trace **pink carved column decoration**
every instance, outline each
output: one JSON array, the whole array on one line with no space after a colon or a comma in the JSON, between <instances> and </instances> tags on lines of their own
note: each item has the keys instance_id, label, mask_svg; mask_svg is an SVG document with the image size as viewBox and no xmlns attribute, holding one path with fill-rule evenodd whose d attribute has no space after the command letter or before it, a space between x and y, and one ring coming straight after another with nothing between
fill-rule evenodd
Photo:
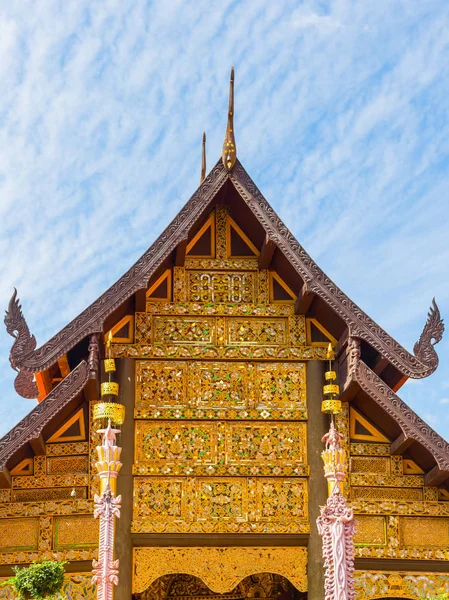
<instances>
[{"instance_id":1,"label":"pink carved column decoration","mask_svg":"<svg viewBox=\"0 0 449 600\"><path fill-rule=\"evenodd\" d=\"M355 596L353 576L354 572L354 540L355 526L353 510L349 508L346 500L341 490L347 471L347 459L345 451L341 447L341 436L335 428L332 418L330 430L323 438L327 448L321 453L324 463L325 476L328 481L329 491L329 497L325 506L321 508L321 513L317 520L318 531L323 539L323 553L325 573L325 600L355 600Z\"/></svg>"},{"instance_id":2,"label":"pink carved column decoration","mask_svg":"<svg viewBox=\"0 0 449 600\"><path fill-rule=\"evenodd\" d=\"M114 560L114 545L115 517L120 518L120 510L121 496L116 496L116 486L117 476L122 465L120 458L122 449L116 445L116 435L120 431L111 427L111 421L109 420L106 428L97 432L103 434L102 445L97 447L98 460L95 465L100 477L100 496L96 495L94 500L95 506L94 517L100 519L99 530L99 552L98 561L93 560L93 574L92 583L97 584L97 600L113 600L113 586L119 584L119 560Z\"/></svg>"}]
</instances>

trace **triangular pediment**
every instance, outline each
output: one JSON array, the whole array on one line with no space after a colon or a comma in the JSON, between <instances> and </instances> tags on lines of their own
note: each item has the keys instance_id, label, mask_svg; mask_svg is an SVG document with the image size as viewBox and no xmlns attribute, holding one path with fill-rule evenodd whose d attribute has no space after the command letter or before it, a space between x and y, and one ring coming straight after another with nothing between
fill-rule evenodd
<instances>
[{"instance_id":1,"label":"triangular pediment","mask_svg":"<svg viewBox=\"0 0 449 600\"><path fill-rule=\"evenodd\" d=\"M435 364L426 364L405 350L362 311L324 274L281 221L238 161L229 173L220 160L189 201L162 234L137 262L104 294L41 348L26 355L19 367L31 372L41 372L86 339L90 334L110 327L119 307L139 302L173 301L173 274L175 269L190 260L206 259L224 261L245 259L264 266L272 282L271 300L294 305L295 314L305 315L311 326L311 336L315 344L326 344L326 338L338 342L346 331L366 346L365 356L372 357L372 365L382 357L386 365L383 375L389 387L395 390L404 377L425 377L435 369ZM124 317L123 312L115 321L118 328L113 334L115 340L131 343L132 322L119 323ZM225 218L225 237L218 240L217 217L219 207ZM355 434L388 439L380 432L376 435L366 426L366 432ZM223 256L216 256L220 242L225 251Z\"/></svg>"},{"instance_id":2,"label":"triangular pediment","mask_svg":"<svg viewBox=\"0 0 449 600\"><path fill-rule=\"evenodd\" d=\"M353 441L359 441L377 443L387 443L391 441L373 424L358 411L355 408L351 407L350 412L350 439Z\"/></svg>"},{"instance_id":3,"label":"triangular pediment","mask_svg":"<svg viewBox=\"0 0 449 600\"><path fill-rule=\"evenodd\" d=\"M84 441L86 438L86 430L84 408L81 408L76 410L74 414L69 417L46 441L49 443L53 443L79 441Z\"/></svg>"}]
</instances>

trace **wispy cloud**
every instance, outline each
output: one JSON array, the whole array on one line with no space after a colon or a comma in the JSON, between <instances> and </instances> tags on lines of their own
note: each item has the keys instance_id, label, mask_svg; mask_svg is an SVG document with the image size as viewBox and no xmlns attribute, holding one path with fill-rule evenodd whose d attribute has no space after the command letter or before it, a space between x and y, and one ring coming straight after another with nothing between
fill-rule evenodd
<instances>
[{"instance_id":1,"label":"wispy cloud","mask_svg":"<svg viewBox=\"0 0 449 600\"><path fill-rule=\"evenodd\" d=\"M0 5L0 216L3 234L0 243L0 305L6 306L14 284L19 290L28 323L40 342L46 340L100 294L134 262L181 207L199 183L201 131L207 129L209 165L219 157L226 119L227 81L230 65L236 65L236 132L239 158L277 211L320 265L355 301L409 349L420 334L432 296L436 296L443 314L449 314L449 249L446 241L449 137L447 92L449 81L449 5L443 0L412 3L381 0L322 2L242 2L226 0L218 4L200 0L194 3L100 0L90 2L26 1ZM437 347L442 361L438 372L419 386L406 386L400 393L419 413L435 416L435 427L448 438L449 425L441 399L449 370L449 344L445 341ZM7 357L12 338L0 333L1 430L7 431L33 404L15 397Z\"/></svg>"}]
</instances>

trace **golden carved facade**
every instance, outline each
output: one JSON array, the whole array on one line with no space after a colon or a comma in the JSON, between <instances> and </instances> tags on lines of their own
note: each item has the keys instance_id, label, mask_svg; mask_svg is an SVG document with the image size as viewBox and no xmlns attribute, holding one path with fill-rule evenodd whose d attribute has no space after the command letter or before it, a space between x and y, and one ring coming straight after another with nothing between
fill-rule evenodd
<instances>
[{"instance_id":1,"label":"golden carved facade","mask_svg":"<svg viewBox=\"0 0 449 600\"><path fill-rule=\"evenodd\" d=\"M22 474L12 475L11 490L1 490L0 499L0 564L21 564L46 558L54 558L75 561L91 560L97 555L98 524L93 521L93 504L90 498L91 477L90 473L89 454L91 450L89 438L85 440L45 444L45 454L35 456L20 463L30 463L26 470L21 466L11 471ZM78 420L81 412L78 408L75 415ZM73 415L67 422L74 421ZM63 424L60 430L68 428Z\"/></svg>"},{"instance_id":2,"label":"golden carved facade","mask_svg":"<svg viewBox=\"0 0 449 600\"><path fill-rule=\"evenodd\" d=\"M363 558L391 558L409 560L438 560L449 561L449 503L436 487L425 486L423 471L410 459L390 454L390 443L377 441L386 438L356 410L344 405L344 410L337 418L337 424L344 437L344 446L350 457L351 472L346 491L356 514L357 532L355 537L356 557ZM357 421L361 422L363 427L357 429ZM351 432L357 432L356 436L351 438Z\"/></svg>"},{"instance_id":3,"label":"golden carved facade","mask_svg":"<svg viewBox=\"0 0 449 600\"><path fill-rule=\"evenodd\" d=\"M230 242L221 229L226 223L226 211L218 209L215 216L215 258L188 258L184 267L175 267L167 280L173 282L173 301L146 301L146 313L136 312L134 339L128 344L112 343L112 355L136 357L134 489L134 514L132 531L136 533L174 532L193 533L306 533L310 530L307 511L308 491L306 373L304 360L324 356L324 348L307 344L305 317L295 314L291 302L270 303L269 272L258 268L255 258L233 258L222 248Z\"/></svg>"},{"instance_id":4,"label":"golden carved facade","mask_svg":"<svg viewBox=\"0 0 449 600\"><path fill-rule=\"evenodd\" d=\"M164 575L174 573L183 573L197 577L206 584L211 591L222 594L232 591L245 578L254 574L268 572L282 576L289 580L298 590L303 591L307 590L307 576L306 572L307 558L307 549L299 547L276 547L272 548L258 547L209 547L163 548L135 548L133 556L134 573L133 586L133 593L142 593L155 581Z\"/></svg>"},{"instance_id":5,"label":"golden carved facade","mask_svg":"<svg viewBox=\"0 0 449 600\"><path fill-rule=\"evenodd\" d=\"M391 572L365 571L356 571L354 576L356 596L357 600L372 600L380 598L406 598L412 600L422 600L422 598L430 598L436 596L441 593L449 593L449 575L446 573L439 573L400 571Z\"/></svg>"}]
</instances>

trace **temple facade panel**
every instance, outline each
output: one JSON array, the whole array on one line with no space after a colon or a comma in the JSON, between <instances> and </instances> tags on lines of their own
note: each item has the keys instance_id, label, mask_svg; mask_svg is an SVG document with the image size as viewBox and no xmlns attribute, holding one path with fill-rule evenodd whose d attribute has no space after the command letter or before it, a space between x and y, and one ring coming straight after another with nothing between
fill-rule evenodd
<instances>
[{"instance_id":1,"label":"temple facade panel","mask_svg":"<svg viewBox=\"0 0 449 600\"><path fill-rule=\"evenodd\" d=\"M350 457L350 475L346 487L346 493L355 512L357 531L355 537L355 557L360 558L373 558L433 561L449 561L449 504L443 490L425 484L423 470L408 456L392 455L390 451L391 442L382 431L365 417L361 409L346 404L337 418L338 429L343 435L343 443Z\"/></svg>"},{"instance_id":2,"label":"temple facade panel","mask_svg":"<svg viewBox=\"0 0 449 600\"><path fill-rule=\"evenodd\" d=\"M157 580L167 574L179 573L197 577L215 594L226 594L233 591L245 577L263 573L270 573L284 577L299 591L307 591L307 549L300 547L230 547L206 547L134 548L133 561L134 566L133 589L134 594L142 594Z\"/></svg>"}]
</instances>

